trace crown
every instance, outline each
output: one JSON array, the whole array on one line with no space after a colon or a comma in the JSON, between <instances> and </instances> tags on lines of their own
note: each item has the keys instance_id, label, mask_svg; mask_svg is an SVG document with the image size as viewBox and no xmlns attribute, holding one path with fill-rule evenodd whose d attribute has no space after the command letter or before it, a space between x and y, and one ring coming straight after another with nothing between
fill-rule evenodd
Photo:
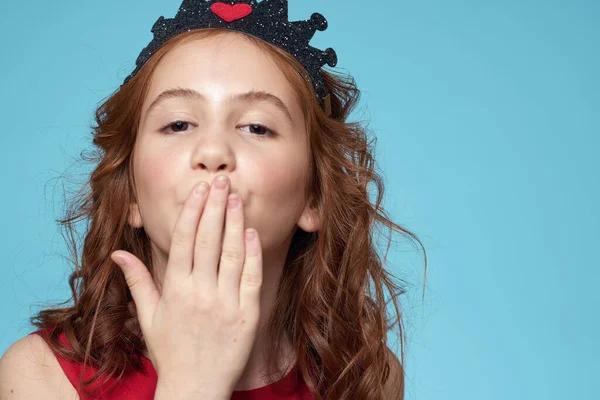
<instances>
[{"instance_id":1,"label":"crown","mask_svg":"<svg viewBox=\"0 0 600 400\"><path fill-rule=\"evenodd\" d=\"M301 63L308 73L304 78L309 79L313 85L317 101L330 114L330 103L329 92L325 85L321 69L326 64L334 68L337 63L337 54L331 47L323 51L313 47L308 44L317 30L322 31L327 29L327 20L319 13L313 13L310 19L292 22L288 21L288 0L238 1L183 0L175 18L169 19L160 16L151 29L154 36L152 41L139 54L134 71L124 80L123 84L127 83L162 45L171 38L186 31L204 28L224 28L244 32L277 46L291 54Z\"/></svg>"}]
</instances>

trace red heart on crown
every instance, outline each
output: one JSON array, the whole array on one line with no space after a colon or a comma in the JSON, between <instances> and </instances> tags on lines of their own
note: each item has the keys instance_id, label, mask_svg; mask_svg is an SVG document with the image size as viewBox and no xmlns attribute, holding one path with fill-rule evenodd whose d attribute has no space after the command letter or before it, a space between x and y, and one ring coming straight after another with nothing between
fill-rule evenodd
<instances>
[{"instance_id":1,"label":"red heart on crown","mask_svg":"<svg viewBox=\"0 0 600 400\"><path fill-rule=\"evenodd\" d=\"M248 15L252 12L252 7L248 4L239 4L231 5L219 2L211 5L211 9L214 13L227 22L231 22L242 18Z\"/></svg>"}]
</instances>

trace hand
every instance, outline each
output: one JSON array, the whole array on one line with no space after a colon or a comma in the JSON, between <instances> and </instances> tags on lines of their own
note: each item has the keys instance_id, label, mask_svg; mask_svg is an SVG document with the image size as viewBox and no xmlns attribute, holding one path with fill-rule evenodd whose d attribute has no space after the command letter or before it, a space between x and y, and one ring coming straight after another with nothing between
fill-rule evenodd
<instances>
[{"instance_id":1,"label":"hand","mask_svg":"<svg viewBox=\"0 0 600 400\"><path fill-rule=\"evenodd\" d=\"M243 372L252 350L256 335L260 313L260 295L262 284L262 251L256 229L246 229L256 236L251 240L245 239L243 203L238 194L229 195L228 178L227 187L221 188L202 182L195 186L206 193L197 194L193 188L178 218L172 235L169 256L161 293L159 293L146 266L134 254L121 250L112 253L111 257L123 271L134 300L141 328L151 360L161 381L169 380L170 384L198 393L209 388L211 393L215 393L215 385L229 396ZM227 206L228 197L239 200L237 206ZM225 232L221 246L223 227Z\"/></svg>"}]
</instances>

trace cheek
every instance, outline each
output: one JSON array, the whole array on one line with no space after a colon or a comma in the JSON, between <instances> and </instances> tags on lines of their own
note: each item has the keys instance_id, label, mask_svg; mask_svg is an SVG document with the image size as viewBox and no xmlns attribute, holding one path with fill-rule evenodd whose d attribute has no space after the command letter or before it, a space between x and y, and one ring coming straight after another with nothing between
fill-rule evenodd
<instances>
[{"instance_id":1,"label":"cheek","mask_svg":"<svg viewBox=\"0 0 600 400\"><path fill-rule=\"evenodd\" d=\"M251 187L251 205L248 217L250 226L258 230L264 248L275 248L283 242L294 228L304 208L304 202L303 198L306 168L305 161L297 157L291 157L289 153L287 157L283 155L261 159L256 165L254 176L248 177Z\"/></svg>"},{"instance_id":2,"label":"cheek","mask_svg":"<svg viewBox=\"0 0 600 400\"><path fill-rule=\"evenodd\" d=\"M151 152L145 149L142 157L134 158L134 172L138 201L138 205L145 231L155 245L163 251L167 253L170 241L169 234L178 216L179 210L176 206L177 201L175 192L177 163L168 153Z\"/></svg>"},{"instance_id":3,"label":"cheek","mask_svg":"<svg viewBox=\"0 0 600 400\"><path fill-rule=\"evenodd\" d=\"M138 193L141 198L139 202L143 202L143 198L150 196L151 197L153 192L160 192L162 187L167 179L165 175L168 170L166 167L167 164L165 160L161 160L158 156L152 159L148 158L140 159L135 166L135 176Z\"/></svg>"},{"instance_id":4,"label":"cheek","mask_svg":"<svg viewBox=\"0 0 600 400\"><path fill-rule=\"evenodd\" d=\"M173 185L173 175L178 164L177 160L174 157L175 153L154 148L148 143L141 145L134 162L134 172L139 196L148 196L152 199L158 195L164 195Z\"/></svg>"},{"instance_id":5,"label":"cheek","mask_svg":"<svg viewBox=\"0 0 600 400\"><path fill-rule=\"evenodd\" d=\"M305 183L305 176L307 167L306 162L298 153L294 154L292 152L282 153L269 157L264 157L256 162L256 170L252 179L255 192L260 196L262 201L266 201L270 204L275 205L279 204L283 207L288 206L290 202L301 200L301 196Z\"/></svg>"}]
</instances>

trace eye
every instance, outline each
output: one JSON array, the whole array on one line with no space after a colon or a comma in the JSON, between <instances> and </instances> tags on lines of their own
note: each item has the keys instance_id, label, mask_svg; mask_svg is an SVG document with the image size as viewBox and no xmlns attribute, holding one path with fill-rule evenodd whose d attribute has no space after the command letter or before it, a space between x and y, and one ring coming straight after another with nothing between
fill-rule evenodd
<instances>
[{"instance_id":1,"label":"eye","mask_svg":"<svg viewBox=\"0 0 600 400\"><path fill-rule=\"evenodd\" d=\"M169 123L161 128L160 131L167 134L184 132L188 130L187 128L192 124L186 121L177 120ZM259 139L275 135L275 132L261 124L250 124L242 127L242 128L249 127L250 129L250 133L255 137Z\"/></svg>"},{"instance_id":2,"label":"eye","mask_svg":"<svg viewBox=\"0 0 600 400\"><path fill-rule=\"evenodd\" d=\"M251 125L246 125L242 127L250 127L251 132L249 132L259 139L262 139L266 137L272 136L276 133L263 125L257 124L249 124ZM263 133L257 133L257 131L259 132L263 131Z\"/></svg>"},{"instance_id":3,"label":"eye","mask_svg":"<svg viewBox=\"0 0 600 400\"><path fill-rule=\"evenodd\" d=\"M171 122L160 129L161 132L173 133L175 133L183 131L183 130L191 124L189 122L183 121L178 120L178 121ZM169 132L169 129L175 127L175 130L172 130Z\"/></svg>"}]
</instances>

